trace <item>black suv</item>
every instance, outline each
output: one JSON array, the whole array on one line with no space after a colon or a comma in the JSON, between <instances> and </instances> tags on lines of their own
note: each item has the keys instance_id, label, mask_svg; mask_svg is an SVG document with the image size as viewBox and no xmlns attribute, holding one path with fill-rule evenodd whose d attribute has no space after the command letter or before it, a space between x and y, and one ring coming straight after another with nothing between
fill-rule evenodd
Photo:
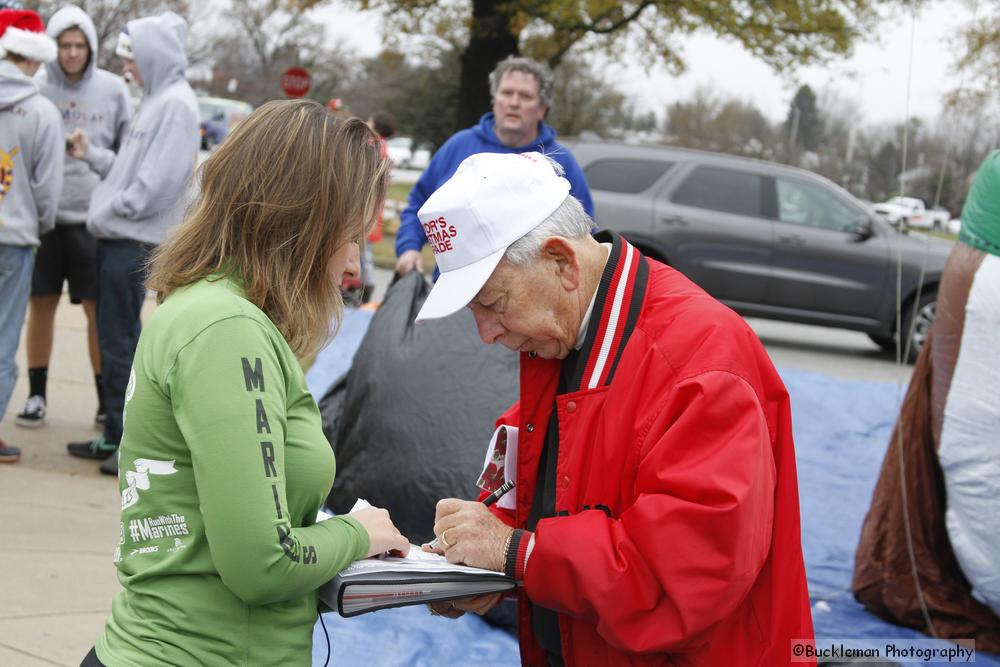
<instances>
[{"instance_id":1,"label":"black suv","mask_svg":"<svg viewBox=\"0 0 1000 667\"><path fill-rule=\"evenodd\" d=\"M952 243L894 229L847 192L826 179L805 170L779 164L702 151L609 142L566 142L584 171L595 201L597 226L618 231L648 255L676 267L717 299L744 315L863 331L882 348L895 351L899 318L908 361L914 361L933 322L937 288ZM897 272L899 279L902 317L897 318Z\"/></svg>"}]
</instances>

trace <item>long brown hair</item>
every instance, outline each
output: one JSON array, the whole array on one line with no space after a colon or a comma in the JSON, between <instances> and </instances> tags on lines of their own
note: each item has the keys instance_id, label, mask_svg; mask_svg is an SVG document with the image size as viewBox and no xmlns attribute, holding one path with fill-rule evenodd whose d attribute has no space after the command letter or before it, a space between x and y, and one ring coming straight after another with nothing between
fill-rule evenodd
<instances>
[{"instance_id":1,"label":"long brown hair","mask_svg":"<svg viewBox=\"0 0 1000 667\"><path fill-rule=\"evenodd\" d=\"M389 163L380 156L377 136L359 119L336 119L321 104L308 100L267 102L239 124L200 169L201 193L178 230L153 254L147 283L161 302L177 289L216 273L239 281L248 299L266 313L300 359L316 351L337 328L343 305L339 285L333 283L327 269L334 252L348 242L363 242L386 197Z\"/></svg>"}]
</instances>

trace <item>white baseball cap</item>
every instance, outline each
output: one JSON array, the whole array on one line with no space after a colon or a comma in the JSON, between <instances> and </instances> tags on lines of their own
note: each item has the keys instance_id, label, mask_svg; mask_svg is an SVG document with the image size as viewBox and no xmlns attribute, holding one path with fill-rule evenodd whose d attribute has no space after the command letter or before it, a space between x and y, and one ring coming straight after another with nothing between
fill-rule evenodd
<instances>
[{"instance_id":1,"label":"white baseball cap","mask_svg":"<svg viewBox=\"0 0 1000 667\"><path fill-rule=\"evenodd\" d=\"M465 159L451 178L432 194L417 213L433 251L441 274L416 317L416 321L446 317L466 306L478 293L490 277L509 246L543 222L564 202L570 191L570 183L557 173L548 158L537 152L524 153L479 153Z\"/></svg>"}]
</instances>

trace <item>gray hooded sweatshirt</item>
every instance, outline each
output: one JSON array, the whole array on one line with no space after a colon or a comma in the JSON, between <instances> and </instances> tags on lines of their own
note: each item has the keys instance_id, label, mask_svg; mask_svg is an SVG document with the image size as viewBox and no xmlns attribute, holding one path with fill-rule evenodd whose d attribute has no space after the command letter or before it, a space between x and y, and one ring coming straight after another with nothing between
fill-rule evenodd
<instances>
[{"instance_id":1,"label":"gray hooded sweatshirt","mask_svg":"<svg viewBox=\"0 0 1000 667\"><path fill-rule=\"evenodd\" d=\"M60 114L53 104L40 94L37 84L7 59L0 59L0 244L15 246L38 246L40 235L53 228L62 183L65 145Z\"/></svg>"},{"instance_id":2,"label":"gray hooded sweatshirt","mask_svg":"<svg viewBox=\"0 0 1000 667\"><path fill-rule=\"evenodd\" d=\"M127 239L158 245L181 218L183 195L194 168L199 144L199 115L195 94L185 79L187 26L184 20L173 12L128 22L127 27L136 61L143 82L144 98L127 132L116 157L113 151L88 144L86 162L104 178L95 190L91 199L87 221L87 229L99 239Z\"/></svg>"},{"instance_id":3,"label":"gray hooded sweatshirt","mask_svg":"<svg viewBox=\"0 0 1000 667\"><path fill-rule=\"evenodd\" d=\"M49 21L46 33L56 41L65 30L76 28L84 34L90 48L91 56L82 78L74 84L69 84L58 61L47 63L36 77L43 95L53 102L62 114L64 132L68 134L79 128L86 133L88 141L99 148L117 150L123 139L132 111L132 107L126 84L122 78L96 66L99 46L94 25L88 15L78 7L70 5L58 10ZM55 224L85 224L91 195L101 179L83 161L66 158L63 186Z\"/></svg>"}]
</instances>

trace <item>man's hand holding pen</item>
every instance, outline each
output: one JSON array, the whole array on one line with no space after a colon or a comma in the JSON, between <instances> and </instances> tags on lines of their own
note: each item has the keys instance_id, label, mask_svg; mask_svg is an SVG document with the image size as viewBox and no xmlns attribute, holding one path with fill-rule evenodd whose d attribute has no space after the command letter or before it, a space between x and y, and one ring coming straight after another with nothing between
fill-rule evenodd
<instances>
[{"instance_id":1,"label":"man's hand holding pen","mask_svg":"<svg viewBox=\"0 0 1000 667\"><path fill-rule=\"evenodd\" d=\"M434 528L435 540L422 546L423 550L445 555L448 561L503 572L507 546L514 530L495 517L488 508L516 486L514 481L508 481L481 502L467 501L456 499L443 499L437 503ZM428 604L431 613L456 619L467 611L483 615L502 599L502 593L493 593L445 602Z\"/></svg>"},{"instance_id":2,"label":"man's hand holding pen","mask_svg":"<svg viewBox=\"0 0 1000 667\"><path fill-rule=\"evenodd\" d=\"M482 504L486 507L488 507L495 503L515 487L515 481L511 480L506 482L482 500ZM436 536L429 544L432 550L439 548L440 536ZM438 553L444 553L442 548Z\"/></svg>"},{"instance_id":3,"label":"man's hand holding pen","mask_svg":"<svg viewBox=\"0 0 1000 667\"><path fill-rule=\"evenodd\" d=\"M480 502L451 499L443 499L437 503L434 530L437 539L430 544L423 545L423 549L444 555L449 561L502 572L504 568L506 542L514 529L506 525L490 512L487 505ZM432 613L456 619L467 611L483 615L502 599L502 594L496 593L450 601L429 604Z\"/></svg>"},{"instance_id":4,"label":"man's hand holding pen","mask_svg":"<svg viewBox=\"0 0 1000 667\"><path fill-rule=\"evenodd\" d=\"M434 532L437 537L436 546L426 545L426 550L445 555L448 561L500 572L504 570L506 542L514 529L500 521L483 503L449 498L437 502Z\"/></svg>"},{"instance_id":5,"label":"man's hand holding pen","mask_svg":"<svg viewBox=\"0 0 1000 667\"><path fill-rule=\"evenodd\" d=\"M514 529L508 527L486 510L514 488L516 481L508 480L479 503L454 499L445 499L437 503L434 530L436 537L428 545L424 545L424 550L445 555L449 562L462 564L503 572L505 562L507 542ZM478 529L467 531L469 540L487 540L489 546L472 549L472 555L476 562L467 561L464 549L461 555L453 551L457 539L454 532L449 540L445 533L450 529L462 526L468 523L476 524ZM499 532L502 538L498 562L493 557L491 543ZM479 508L467 507L478 504Z\"/></svg>"}]
</instances>

